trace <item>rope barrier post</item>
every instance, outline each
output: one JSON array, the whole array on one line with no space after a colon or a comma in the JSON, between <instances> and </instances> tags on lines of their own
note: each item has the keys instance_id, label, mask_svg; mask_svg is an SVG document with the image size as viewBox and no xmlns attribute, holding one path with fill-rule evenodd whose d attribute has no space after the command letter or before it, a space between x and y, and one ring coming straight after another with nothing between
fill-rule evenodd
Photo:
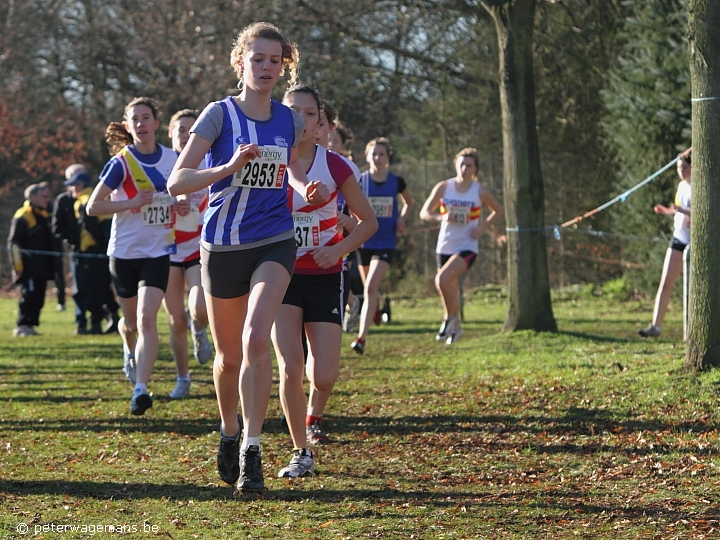
<instances>
[{"instance_id":1,"label":"rope barrier post","mask_svg":"<svg viewBox=\"0 0 720 540\"><path fill-rule=\"evenodd\" d=\"M683 253L683 312L684 316L683 337L684 341L687 341L688 337L689 317L689 307L690 285L690 246L687 246Z\"/></svg>"}]
</instances>

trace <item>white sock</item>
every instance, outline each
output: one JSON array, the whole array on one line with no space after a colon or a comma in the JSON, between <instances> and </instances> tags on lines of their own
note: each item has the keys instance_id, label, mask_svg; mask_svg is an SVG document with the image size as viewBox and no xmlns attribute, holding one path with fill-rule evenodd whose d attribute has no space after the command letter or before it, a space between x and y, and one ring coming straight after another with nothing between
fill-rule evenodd
<instances>
[{"instance_id":1,"label":"white sock","mask_svg":"<svg viewBox=\"0 0 720 540\"><path fill-rule=\"evenodd\" d=\"M260 447L260 441L261 437L260 436L254 437L250 437L246 435L245 434L242 442L241 449L242 450L244 450L253 445Z\"/></svg>"},{"instance_id":2,"label":"white sock","mask_svg":"<svg viewBox=\"0 0 720 540\"><path fill-rule=\"evenodd\" d=\"M147 385L142 383L138 383L140 382L136 383L134 389L134 393L143 392L147 392Z\"/></svg>"},{"instance_id":3,"label":"white sock","mask_svg":"<svg viewBox=\"0 0 720 540\"><path fill-rule=\"evenodd\" d=\"M177 377L177 381L190 382L190 374L188 371L188 373L182 376L178 375Z\"/></svg>"}]
</instances>

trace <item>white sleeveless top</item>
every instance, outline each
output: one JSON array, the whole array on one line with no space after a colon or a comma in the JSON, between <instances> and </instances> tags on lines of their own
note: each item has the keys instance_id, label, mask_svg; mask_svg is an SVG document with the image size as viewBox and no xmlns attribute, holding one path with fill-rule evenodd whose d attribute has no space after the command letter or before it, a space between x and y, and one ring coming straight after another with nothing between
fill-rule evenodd
<instances>
[{"instance_id":1,"label":"white sleeveless top","mask_svg":"<svg viewBox=\"0 0 720 540\"><path fill-rule=\"evenodd\" d=\"M673 237L684 244L690 244L690 231L691 221L691 217L679 212L674 215L674 228ZM674 202L677 207L691 208L691 184L682 179L678 186Z\"/></svg>"},{"instance_id":2,"label":"white sleeveless top","mask_svg":"<svg viewBox=\"0 0 720 540\"><path fill-rule=\"evenodd\" d=\"M114 190L109 197L114 201L121 201L133 198L142 187L138 185L131 168L139 165L152 183L155 191L153 203L138 209L127 210L114 214L107 255L120 259L155 258L175 253L176 249L174 229L174 209L171 196L167 194L166 185L167 180L177 159L177 154L169 148L158 145L161 151L158 161L152 164L143 163L130 147L131 155L119 154L112 158L106 169L113 168L122 174L119 184L115 185L111 179L107 182ZM134 157L136 163L131 163Z\"/></svg>"},{"instance_id":3,"label":"white sleeveless top","mask_svg":"<svg viewBox=\"0 0 720 540\"><path fill-rule=\"evenodd\" d=\"M436 253L444 255L451 255L465 251L470 251L478 254L478 239L471 238L471 231L478 226L482 207L480 196L480 184L474 181L466 192L460 192L457 188L457 183L454 179L450 179L445 182L445 189L441 199L440 212L443 218L436 248Z\"/></svg>"}]
</instances>

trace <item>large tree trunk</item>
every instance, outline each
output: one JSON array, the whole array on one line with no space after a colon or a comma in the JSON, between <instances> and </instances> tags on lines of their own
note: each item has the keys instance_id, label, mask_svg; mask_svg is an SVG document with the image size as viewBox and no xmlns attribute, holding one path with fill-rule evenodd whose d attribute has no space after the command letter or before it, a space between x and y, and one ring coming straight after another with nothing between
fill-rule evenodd
<instances>
[{"instance_id":1,"label":"large tree trunk","mask_svg":"<svg viewBox=\"0 0 720 540\"><path fill-rule=\"evenodd\" d=\"M690 69L692 89L692 202L690 316L685 366L697 370L720 365L720 233L720 127L720 3L716 0L694 0L689 2Z\"/></svg>"},{"instance_id":2,"label":"large tree trunk","mask_svg":"<svg viewBox=\"0 0 720 540\"><path fill-rule=\"evenodd\" d=\"M504 170L504 199L507 225L510 230L508 236L508 311L503 331L530 329L541 331L557 331L551 302L544 224L544 192L536 127L535 96L532 47L535 9L535 0L497 1L488 0L482 4L494 19L498 37L500 62L499 66L503 132Z\"/></svg>"}]
</instances>

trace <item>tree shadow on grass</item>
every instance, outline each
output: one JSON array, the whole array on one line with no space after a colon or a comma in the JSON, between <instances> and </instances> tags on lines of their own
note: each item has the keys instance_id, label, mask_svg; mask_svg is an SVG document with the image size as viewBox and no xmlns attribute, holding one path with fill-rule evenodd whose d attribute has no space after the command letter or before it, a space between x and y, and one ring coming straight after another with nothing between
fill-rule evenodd
<instances>
[{"instance_id":1,"label":"tree shadow on grass","mask_svg":"<svg viewBox=\"0 0 720 540\"><path fill-rule=\"evenodd\" d=\"M104 500L165 499L204 501L221 500L233 498L233 487L213 484L203 486L192 484L175 484L142 482L138 483L49 480L36 480L22 481L0 480L0 493L18 496L42 495L84 497ZM268 490L262 495L264 499L302 502L311 499L324 502L358 501L365 500L404 500L423 501L438 506L445 507L457 505L457 501L448 500L448 497L459 499L473 498L477 496L475 492L441 491L425 491L417 490L401 491L394 489L344 489L340 490L324 489L304 489L302 485L282 480L270 480L267 484ZM281 482L286 485L297 485L297 489L273 489L273 484ZM238 500L258 498L257 494L238 495Z\"/></svg>"},{"instance_id":2,"label":"tree shadow on grass","mask_svg":"<svg viewBox=\"0 0 720 540\"><path fill-rule=\"evenodd\" d=\"M334 436L364 434L363 437L389 435L400 437L416 434L434 435L481 436L493 436L512 435L538 438L538 445L545 436L599 436L605 433L619 434L640 433L713 433L718 427L716 423L702 419L678 421L623 419L603 409L593 409L570 407L564 414L551 416L529 413L521 416L507 415L411 415L395 417L389 416L340 416L326 415L327 430ZM217 431L217 419L200 418L196 419L160 418L150 416L136 417L129 416L98 418L46 419L42 422L31 420L6 419L0 420L0 429L19 431L98 432L117 431L152 433L177 433L183 435L205 434ZM267 417L262 430L267 433L286 433L287 431L280 418ZM586 452L585 445L567 444L568 449L577 448L580 453ZM689 447L688 452L698 450Z\"/></svg>"},{"instance_id":3,"label":"tree shadow on grass","mask_svg":"<svg viewBox=\"0 0 720 540\"><path fill-rule=\"evenodd\" d=\"M459 505L489 509L507 509L508 523L517 521L519 517L513 515L521 503L525 509L542 512L541 522L550 524L561 519L565 527L572 526L573 519L586 524L588 516L604 516L602 521L610 523L614 520L634 520L646 522L649 515L655 520L666 520L672 523L692 518L696 524L704 520L711 525L720 519L720 510L716 507L708 507L705 511L677 509L677 500L668 501L660 500L643 504L610 503L606 504L598 503L587 504L588 493L578 490L514 490L510 493L500 493L479 488L471 491L460 491L434 486L432 490L403 489L305 489L303 483L289 482L290 486L297 485L297 489L274 489L271 481L268 489L263 495L240 495L237 499L238 504L261 498L273 502L294 502L305 505L310 501L332 504L366 502L374 505L381 502L397 506L410 505L441 509L454 509ZM202 502L233 500L233 488L229 486L155 483L126 483L46 480L30 481L0 481L0 493L22 497L37 495L64 496L101 500L174 500ZM385 505L381 510L347 507L348 513L339 517L346 519L372 518L373 520L406 518L406 513ZM542 495L542 502L538 502L538 495ZM341 513L344 506L336 506Z\"/></svg>"},{"instance_id":4,"label":"tree shadow on grass","mask_svg":"<svg viewBox=\"0 0 720 540\"><path fill-rule=\"evenodd\" d=\"M605 410L578 408L570 408L561 416L527 415L523 416L501 415L445 415L390 417L328 417L327 427L329 434L362 434L362 437L389 435L402 437L417 434L440 437L439 443L461 445L465 444L474 445L481 444L490 447L495 445L504 449L521 448L531 445L539 451L550 453L589 454L605 451L630 455L684 453L698 453L698 447L693 447L656 443L652 447L629 444L628 434L637 434L647 438L654 433L714 433L718 425L701 419L677 422L656 420L617 419ZM626 438L610 443L599 441L604 434L623 434ZM720 451L712 445L699 453L718 455ZM556 444L557 437L566 438L567 444ZM579 443L573 441L572 437L583 437L583 442ZM509 442L503 440L511 435L516 438ZM456 438L450 442L446 437ZM518 442L517 437L524 438Z\"/></svg>"},{"instance_id":5,"label":"tree shadow on grass","mask_svg":"<svg viewBox=\"0 0 720 540\"><path fill-rule=\"evenodd\" d=\"M132 389L128 390L127 395L118 396L116 395L110 397L99 389L93 390L93 395L67 395L62 393L70 390L66 387L49 388L41 384L35 392L44 391L56 392L56 394L29 396L15 396L11 398L12 402L23 403L54 403L69 404L87 402L98 402L99 398L102 398L102 403L107 403L115 401L129 402L129 397L132 393ZM190 403L194 401L205 400L215 400L216 396L214 392L199 393L195 392L186 397L181 399L185 402ZM167 403L176 401L163 394L153 395L154 403ZM123 380L122 384L125 388L127 384ZM166 385L170 381L165 381Z\"/></svg>"},{"instance_id":6,"label":"tree shadow on grass","mask_svg":"<svg viewBox=\"0 0 720 540\"><path fill-rule=\"evenodd\" d=\"M55 420L51 419L35 420L24 420L6 419L0 420L0 430L67 433L72 432L87 432L102 433L119 431L123 433L152 433L165 434L172 433L184 436L202 436L219 431L219 418L200 418L196 419L174 418L153 418L149 416L135 417L129 415L89 419L85 418ZM281 418L267 417L263 425L263 433L270 434L284 434L289 433Z\"/></svg>"},{"instance_id":7,"label":"tree shadow on grass","mask_svg":"<svg viewBox=\"0 0 720 540\"><path fill-rule=\"evenodd\" d=\"M420 334L424 334L429 336L428 344L437 333L440 323L434 324L428 324L427 322L417 323L410 326L407 322L403 321L402 323L392 323L384 325L375 332L370 333L369 338L371 342L373 337L380 337L386 334L392 335L397 334L405 334L409 335ZM468 333L468 335L479 333L478 337L492 334L499 333L503 323L494 321L463 321L463 327Z\"/></svg>"},{"instance_id":8,"label":"tree shadow on grass","mask_svg":"<svg viewBox=\"0 0 720 540\"><path fill-rule=\"evenodd\" d=\"M0 420L0 430L44 432L92 432L99 433L119 431L124 432L163 433L175 433L181 435L204 435L218 430L218 420L201 418L189 420L176 418L170 419L158 419L146 417L128 417L123 416L93 419L81 418L66 420L58 420L46 419L41 422L33 420Z\"/></svg>"},{"instance_id":9,"label":"tree shadow on grass","mask_svg":"<svg viewBox=\"0 0 720 540\"><path fill-rule=\"evenodd\" d=\"M563 330L559 330L558 334L569 336L581 339L595 341L613 343L626 343L637 342L637 339L632 339L613 336L592 334Z\"/></svg>"}]
</instances>

